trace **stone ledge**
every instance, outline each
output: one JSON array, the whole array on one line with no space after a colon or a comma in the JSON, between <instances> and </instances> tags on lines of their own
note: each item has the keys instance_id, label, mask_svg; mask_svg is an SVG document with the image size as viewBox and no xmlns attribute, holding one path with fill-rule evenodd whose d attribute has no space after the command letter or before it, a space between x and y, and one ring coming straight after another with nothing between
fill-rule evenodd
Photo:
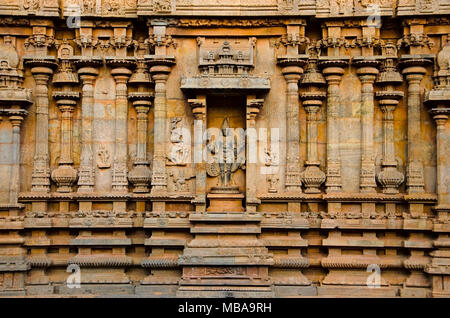
<instances>
[{"instance_id":1,"label":"stone ledge","mask_svg":"<svg viewBox=\"0 0 450 318\"><path fill-rule=\"evenodd\" d=\"M349 297L359 297L363 298L368 297L378 297L382 298L391 297L395 297L399 296L399 289L395 287L387 287L373 288L369 288L365 286L358 287L346 286L317 286L317 296L322 297L338 297L342 298Z\"/></svg>"}]
</instances>

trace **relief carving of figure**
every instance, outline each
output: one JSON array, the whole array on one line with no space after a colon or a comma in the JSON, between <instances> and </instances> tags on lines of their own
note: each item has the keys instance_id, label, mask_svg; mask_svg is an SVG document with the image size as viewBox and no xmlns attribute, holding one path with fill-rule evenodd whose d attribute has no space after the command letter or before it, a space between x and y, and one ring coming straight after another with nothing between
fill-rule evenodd
<instances>
[{"instance_id":1,"label":"relief carving of figure","mask_svg":"<svg viewBox=\"0 0 450 318\"><path fill-rule=\"evenodd\" d=\"M98 150L97 153L97 167L101 169L110 168L111 164L110 161L110 157L109 150L103 145L101 145Z\"/></svg>"},{"instance_id":2,"label":"relief carving of figure","mask_svg":"<svg viewBox=\"0 0 450 318\"><path fill-rule=\"evenodd\" d=\"M280 11L286 11L293 10L294 8L294 0L278 0L278 6Z\"/></svg>"},{"instance_id":3,"label":"relief carving of figure","mask_svg":"<svg viewBox=\"0 0 450 318\"><path fill-rule=\"evenodd\" d=\"M95 13L95 8L96 4L95 0L83 0L83 13L87 13L90 14Z\"/></svg>"},{"instance_id":4,"label":"relief carving of figure","mask_svg":"<svg viewBox=\"0 0 450 318\"><path fill-rule=\"evenodd\" d=\"M178 192L188 192L189 190L189 185L187 181L192 178L190 177L185 177L184 171L180 170L177 175L174 171L169 171L169 176L172 183L173 191Z\"/></svg>"},{"instance_id":5,"label":"relief carving of figure","mask_svg":"<svg viewBox=\"0 0 450 318\"><path fill-rule=\"evenodd\" d=\"M225 118L221 126L222 136L222 140L216 140L210 139L207 145L207 149L214 157L210 163L209 159L206 166L208 175L212 177L216 177L219 176L219 187L228 188L232 186L231 175L240 168L244 169L245 161L245 142L243 134L235 135L234 130L229 128L228 118Z\"/></svg>"},{"instance_id":6,"label":"relief carving of figure","mask_svg":"<svg viewBox=\"0 0 450 318\"><path fill-rule=\"evenodd\" d=\"M330 11L330 15L352 15L354 10L354 5L353 0L336 0L332 1L322 1L318 3L318 7L324 8L329 7Z\"/></svg>"},{"instance_id":7,"label":"relief carving of figure","mask_svg":"<svg viewBox=\"0 0 450 318\"><path fill-rule=\"evenodd\" d=\"M190 151L190 144L189 140L184 139L189 135L182 133L185 131L181 128L177 127L183 118L175 117L170 119L170 132L171 130L170 139L171 144L172 142L172 147L170 152L167 157L169 161L173 164L178 165L184 165L188 162Z\"/></svg>"},{"instance_id":8,"label":"relief carving of figure","mask_svg":"<svg viewBox=\"0 0 450 318\"><path fill-rule=\"evenodd\" d=\"M24 0L23 7L26 10L39 10L40 6L40 0Z\"/></svg>"},{"instance_id":9,"label":"relief carving of figure","mask_svg":"<svg viewBox=\"0 0 450 318\"><path fill-rule=\"evenodd\" d=\"M268 192L270 193L274 193L278 192L277 188L279 180L279 177L275 175L269 175L267 178L267 182L269 183L269 187Z\"/></svg>"},{"instance_id":10,"label":"relief carving of figure","mask_svg":"<svg viewBox=\"0 0 450 318\"><path fill-rule=\"evenodd\" d=\"M153 0L153 10L156 12L170 12L172 8L171 0Z\"/></svg>"},{"instance_id":11,"label":"relief carving of figure","mask_svg":"<svg viewBox=\"0 0 450 318\"><path fill-rule=\"evenodd\" d=\"M419 0L417 1L416 2L416 8L419 12L430 11L436 9L436 4L437 4L435 0Z\"/></svg>"},{"instance_id":12,"label":"relief carving of figure","mask_svg":"<svg viewBox=\"0 0 450 318\"><path fill-rule=\"evenodd\" d=\"M119 12L121 8L121 4L119 0L107 0L105 5L106 11L111 13L115 13Z\"/></svg>"}]
</instances>

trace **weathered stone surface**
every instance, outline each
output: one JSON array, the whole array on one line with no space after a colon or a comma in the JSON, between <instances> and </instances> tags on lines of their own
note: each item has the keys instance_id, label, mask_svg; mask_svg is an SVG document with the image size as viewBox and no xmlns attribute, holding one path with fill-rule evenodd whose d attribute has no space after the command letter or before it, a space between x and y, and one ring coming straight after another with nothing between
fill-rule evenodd
<instances>
[{"instance_id":1,"label":"weathered stone surface","mask_svg":"<svg viewBox=\"0 0 450 318\"><path fill-rule=\"evenodd\" d=\"M444 0L356 1L304 0L137 0L62 0L9 0L0 4L0 296L28 296L45 295L103 297L450 297L450 134L450 29L449 24L450 4Z\"/></svg>"}]
</instances>

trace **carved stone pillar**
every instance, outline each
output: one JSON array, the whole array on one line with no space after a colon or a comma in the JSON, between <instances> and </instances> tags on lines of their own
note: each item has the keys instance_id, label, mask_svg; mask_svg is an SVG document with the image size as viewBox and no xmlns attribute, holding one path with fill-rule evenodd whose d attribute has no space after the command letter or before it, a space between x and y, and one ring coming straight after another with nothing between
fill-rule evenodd
<instances>
[{"instance_id":1,"label":"carved stone pillar","mask_svg":"<svg viewBox=\"0 0 450 318\"><path fill-rule=\"evenodd\" d=\"M138 193L145 193L149 192L148 186L151 180L151 172L149 168L149 163L147 159L147 141L148 119L148 113L151 106L151 101L143 98L133 101L133 106L135 107L137 114L137 146L136 144L137 151L136 158L133 169L129 172L128 177L129 181L135 186L133 192Z\"/></svg>"},{"instance_id":2,"label":"carved stone pillar","mask_svg":"<svg viewBox=\"0 0 450 318\"><path fill-rule=\"evenodd\" d=\"M450 210L450 200L448 188L449 188L448 182L449 174L449 158L448 160L449 152L449 131L444 128L448 120L450 113L450 107L443 107L441 108L432 108L430 112L436 123L436 142L437 184L438 204L436 208L437 210L442 209Z\"/></svg>"},{"instance_id":3,"label":"carved stone pillar","mask_svg":"<svg viewBox=\"0 0 450 318\"><path fill-rule=\"evenodd\" d=\"M406 184L408 193L419 193L424 192L424 176L423 165L421 157L422 148L420 144L420 127L421 123L420 116L420 107L421 103L420 98L420 83L426 72L425 68L423 66L429 63L429 60L418 58L413 58L411 59L403 60L402 65L404 66L403 73L408 83L408 94L407 98L408 118L408 131L407 135L408 145L408 158L406 176Z\"/></svg>"},{"instance_id":4,"label":"carved stone pillar","mask_svg":"<svg viewBox=\"0 0 450 318\"><path fill-rule=\"evenodd\" d=\"M325 93L321 92L319 88L326 83L321 73L317 72L317 58L312 58L309 62L308 67L301 81L302 86L306 87L308 91L302 92L301 97L302 102L307 114L307 159L305 163L305 170L302 174L302 181L306 188L305 193L320 193L319 187L325 182L326 176L319 168L320 164L318 157L317 147L318 137L317 114L323 101L326 97Z\"/></svg>"},{"instance_id":5,"label":"carved stone pillar","mask_svg":"<svg viewBox=\"0 0 450 318\"><path fill-rule=\"evenodd\" d=\"M362 58L362 59L354 61L357 68L357 73L360 79L362 85L361 92L361 137L362 141L361 150L361 156L360 187L360 192L376 192L375 171L374 143L373 139L374 107L374 96L373 85L377 75L379 62L373 59Z\"/></svg>"},{"instance_id":6,"label":"carved stone pillar","mask_svg":"<svg viewBox=\"0 0 450 318\"><path fill-rule=\"evenodd\" d=\"M77 178L77 171L72 167L73 163L72 152L72 117L76 104L76 100L71 99L71 97L76 99L79 95L70 96L71 94L66 94L63 92L55 92L54 97L57 101L58 107L62 114L61 123L61 155L58 163L59 167L52 172L52 178L58 185L57 192L71 192L73 184L74 184Z\"/></svg>"},{"instance_id":7,"label":"carved stone pillar","mask_svg":"<svg viewBox=\"0 0 450 318\"><path fill-rule=\"evenodd\" d=\"M11 173L10 200L10 204L18 204L18 194L20 186L19 180L20 172L19 174L20 162L20 127L23 120L23 116L18 115L14 115L9 117L9 119L12 125L12 164Z\"/></svg>"},{"instance_id":8,"label":"carved stone pillar","mask_svg":"<svg viewBox=\"0 0 450 318\"><path fill-rule=\"evenodd\" d=\"M434 82L434 86L432 90L425 95L424 101L429 109L429 111L436 123L436 149L437 155L436 159L437 169L437 186L438 202L435 209L438 213L439 220L447 219L450 208L449 176L450 172L449 145L450 138L448 129L446 129L447 120L450 113L450 67L449 63L450 55L450 37L447 35L447 43L443 46L436 59L438 68L437 72L433 76Z\"/></svg>"},{"instance_id":9,"label":"carved stone pillar","mask_svg":"<svg viewBox=\"0 0 450 318\"><path fill-rule=\"evenodd\" d=\"M131 64L131 61L125 60L114 59L107 62L114 67L111 72L112 77L113 76L116 83L115 116L115 150L112 180L112 187L113 191L127 192L128 187L127 170L128 145L127 143L128 129L127 131L128 113L127 83L132 73L128 68Z\"/></svg>"},{"instance_id":10,"label":"carved stone pillar","mask_svg":"<svg viewBox=\"0 0 450 318\"><path fill-rule=\"evenodd\" d=\"M286 176L285 187L287 192L301 192L300 154L299 151L299 138L300 134L299 129L299 109L298 82L303 71L302 67L295 65L288 65L283 68L282 72L287 83L287 104L286 108L287 124L287 143ZM304 61L299 61L299 65L303 65Z\"/></svg>"},{"instance_id":11,"label":"carved stone pillar","mask_svg":"<svg viewBox=\"0 0 450 318\"><path fill-rule=\"evenodd\" d=\"M128 82L131 90L128 94L128 98L133 104L137 113L137 124L136 128L137 132L136 155L134 166L128 174L128 179L134 186L133 193L148 193L151 180L151 171L149 168L149 164L147 153L148 123L148 113L150 109L153 95L149 90L151 79L145 61L142 57L138 57L136 61L136 69ZM136 202L136 210L139 212L145 212L145 200L140 200Z\"/></svg>"},{"instance_id":12,"label":"carved stone pillar","mask_svg":"<svg viewBox=\"0 0 450 318\"><path fill-rule=\"evenodd\" d=\"M257 145L256 118L264 103L264 99L254 99L248 96L247 101L247 119L246 128L247 128L246 157L246 212L256 212L256 208L260 201L257 197Z\"/></svg>"},{"instance_id":13,"label":"carved stone pillar","mask_svg":"<svg viewBox=\"0 0 450 318\"><path fill-rule=\"evenodd\" d=\"M196 212L206 212L206 165L203 157L204 145L203 139L206 128L206 99L200 97L196 99L189 99L188 102L192 110L194 118L194 161L196 174L195 189L195 199L191 202L195 204Z\"/></svg>"},{"instance_id":14,"label":"carved stone pillar","mask_svg":"<svg viewBox=\"0 0 450 318\"><path fill-rule=\"evenodd\" d=\"M167 124L166 84L171 68L166 65L155 65L150 68L150 72L155 83L154 110L154 149L153 160L152 183L152 193L165 192L167 189L167 180L165 164L166 162L166 146L167 134L166 130Z\"/></svg>"},{"instance_id":15,"label":"carved stone pillar","mask_svg":"<svg viewBox=\"0 0 450 318\"><path fill-rule=\"evenodd\" d=\"M71 62L67 59L60 59L61 66L53 78L53 84L56 86L62 86L60 90L54 91L53 96L57 103L58 107L61 112L61 152L58 164L60 166L52 172L52 179L57 185L57 192L71 192L73 186L77 179L77 172L73 167L73 153L72 155L73 132L72 121L73 113L79 98L79 93L73 90L73 86L78 84L78 77L73 71Z\"/></svg>"},{"instance_id":16,"label":"carved stone pillar","mask_svg":"<svg viewBox=\"0 0 450 318\"><path fill-rule=\"evenodd\" d=\"M96 67L100 66L101 62L93 59L75 61L75 64L81 66L81 67L78 71L82 84L81 113L82 119L81 155L79 171L78 188L78 192L92 192L94 189L95 181L94 177L95 173L93 155L93 117L94 95L94 85L98 71Z\"/></svg>"},{"instance_id":17,"label":"carved stone pillar","mask_svg":"<svg viewBox=\"0 0 450 318\"><path fill-rule=\"evenodd\" d=\"M437 212L437 219L435 222L433 231L438 233L438 239L433 242L435 250L430 253L432 260L430 264L425 268L425 272L432 275L432 293L433 297L450 297L450 287L448 284L450 277L450 231L449 222L450 204L448 190L448 176L449 168L448 157L449 133L445 126L448 120L450 113L450 107L439 107L430 109L430 111L436 123L437 129L436 137L437 153L437 183L438 203L434 210ZM449 103L448 98L445 102Z\"/></svg>"},{"instance_id":18,"label":"carved stone pillar","mask_svg":"<svg viewBox=\"0 0 450 318\"><path fill-rule=\"evenodd\" d=\"M49 105L48 86L50 78L56 65L52 58L47 61L28 60L26 64L31 66L31 72L35 80L36 86L34 91L36 112L36 133L35 152L33 164L32 181L32 191L41 192L50 192L50 177L48 135L48 111Z\"/></svg>"},{"instance_id":19,"label":"carved stone pillar","mask_svg":"<svg viewBox=\"0 0 450 318\"><path fill-rule=\"evenodd\" d=\"M327 155L326 188L326 193L342 191L341 166L339 150L339 140L338 111L340 102L339 87L344 71L343 67L349 63L347 61L339 59L329 59L321 62L320 64L323 68L322 72L327 82L328 87L327 90Z\"/></svg>"},{"instance_id":20,"label":"carved stone pillar","mask_svg":"<svg viewBox=\"0 0 450 318\"><path fill-rule=\"evenodd\" d=\"M384 61L382 72L378 76L376 83L385 87L383 90L376 93L376 97L378 98L380 107L383 113L383 149L382 170L377 176L377 181L381 184L383 193L390 194L398 194L398 188L404 180L403 174L397 170L397 161L395 156L394 141L394 112L399 101L403 96L403 92L394 90L393 86L399 84L403 81L401 76L396 70L393 63L393 58L389 58Z\"/></svg>"}]
</instances>

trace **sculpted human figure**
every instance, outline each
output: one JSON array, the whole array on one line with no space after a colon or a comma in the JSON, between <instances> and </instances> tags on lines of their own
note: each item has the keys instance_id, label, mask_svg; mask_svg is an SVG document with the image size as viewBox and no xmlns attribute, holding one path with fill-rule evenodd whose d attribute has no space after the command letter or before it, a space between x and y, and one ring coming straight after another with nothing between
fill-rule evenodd
<instances>
[{"instance_id":1,"label":"sculpted human figure","mask_svg":"<svg viewBox=\"0 0 450 318\"><path fill-rule=\"evenodd\" d=\"M211 138L211 142L207 145L207 149L215 156L215 160L212 162L207 164L207 174L213 177L219 176L219 186L227 188L231 186L231 175L245 164L245 158L243 158L242 154L245 148L245 142L243 142L242 136L236 136L233 129L229 128L228 118L225 118L221 127L222 136L221 140L214 140Z\"/></svg>"}]
</instances>

